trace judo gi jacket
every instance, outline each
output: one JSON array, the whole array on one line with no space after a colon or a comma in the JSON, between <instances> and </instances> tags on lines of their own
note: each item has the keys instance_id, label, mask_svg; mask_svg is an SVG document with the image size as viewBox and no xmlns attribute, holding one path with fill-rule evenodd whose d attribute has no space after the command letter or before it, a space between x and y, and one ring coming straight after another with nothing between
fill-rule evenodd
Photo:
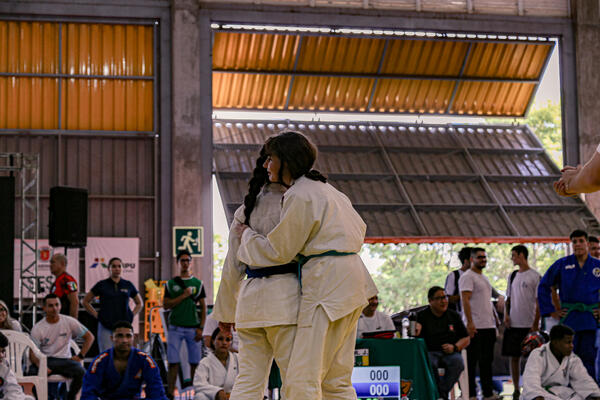
<instances>
[{"instance_id":1,"label":"judo gi jacket","mask_svg":"<svg viewBox=\"0 0 600 400\"><path fill-rule=\"evenodd\" d=\"M241 262L254 267L266 267L285 264L293 261L300 253L304 256L318 255L330 251L336 251L341 253L358 253L363 243L366 230L366 226L348 198L329 184L312 180L303 176L297 179L284 194L279 223L266 237L251 229L245 229L237 255ZM298 317L298 327L312 326L312 322L317 306L321 306L331 321L335 321L368 304L368 298L377 294L377 289L361 259L358 254L352 254L345 256L328 256L312 258L302 268L302 292Z\"/></svg>"},{"instance_id":2,"label":"judo gi jacket","mask_svg":"<svg viewBox=\"0 0 600 400\"><path fill-rule=\"evenodd\" d=\"M114 367L114 347L97 356L86 372L83 381L81 400L139 400L142 383L146 383L145 392L147 400L167 400L157 364L148 354L132 347L129 357L127 368L124 375L120 375Z\"/></svg>"},{"instance_id":3,"label":"judo gi jacket","mask_svg":"<svg viewBox=\"0 0 600 400\"><path fill-rule=\"evenodd\" d=\"M25 395L14 374L10 368L10 366L6 360L0 363L0 399L7 400L24 400L33 399L29 396Z\"/></svg>"},{"instance_id":4,"label":"judo gi jacket","mask_svg":"<svg viewBox=\"0 0 600 400\"><path fill-rule=\"evenodd\" d=\"M600 302L600 260L589 256L581 269L574 254L557 260L542 277L538 287L538 298L541 315L546 315L555 311L551 298L551 289L552 285L558 285L561 304L568 303L574 304L579 303L590 305ZM563 323L577 332L585 330L596 330L597 322L592 313L588 311L571 310Z\"/></svg>"},{"instance_id":5,"label":"judo gi jacket","mask_svg":"<svg viewBox=\"0 0 600 400\"><path fill-rule=\"evenodd\" d=\"M255 328L282 325L296 325L300 300L298 278L293 274L283 274L260 278L245 279L245 265L238 260L237 254L240 243L240 239L234 229L245 221L244 206L240 206L235 213L234 220L230 229L228 253L224 262L221 282L212 314L213 318L220 322L236 323L236 328ZM252 229L259 233L267 234L279 223L280 217L282 196L286 189L281 185L273 183L265 186L257 197L256 205L251 214L249 223Z\"/></svg>"},{"instance_id":6,"label":"judo gi jacket","mask_svg":"<svg viewBox=\"0 0 600 400\"><path fill-rule=\"evenodd\" d=\"M524 370L523 379L523 400L532 400L541 395L546 400L585 400L589 395L600 396L600 390L595 382L589 375L580 358L573 353L567 357L563 358L560 365L557 359L551 351L549 342L531 352Z\"/></svg>"},{"instance_id":7,"label":"judo gi jacket","mask_svg":"<svg viewBox=\"0 0 600 400\"><path fill-rule=\"evenodd\" d=\"M219 391L223 390L227 393L231 393L235 379L239 370L239 365L237 355L230 352L226 368L221 362L213 353L202 359L197 368L194 379L194 388L195 396L194 400L213 400Z\"/></svg>"}]
</instances>

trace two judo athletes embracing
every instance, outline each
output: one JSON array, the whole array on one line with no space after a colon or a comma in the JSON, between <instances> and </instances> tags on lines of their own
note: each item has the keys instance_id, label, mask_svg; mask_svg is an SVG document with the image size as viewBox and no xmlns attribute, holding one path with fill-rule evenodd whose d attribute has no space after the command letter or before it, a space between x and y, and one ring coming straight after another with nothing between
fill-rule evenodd
<instances>
[{"instance_id":1,"label":"two judo athletes embracing","mask_svg":"<svg viewBox=\"0 0 600 400\"><path fill-rule=\"evenodd\" d=\"M296 333L287 371L283 376L283 395L286 400L356 399L356 394L352 386L351 377L354 361L354 349L358 319L369 298L377 294L377 290L367 270L358 254L364 241L366 226L346 196L329 184L324 176L312 169L317 157L317 149L305 136L298 132L288 131L269 138L264 145L267 158L265 165L271 182L279 182L288 188L283 197L279 224L265 236L251 226L242 225L237 231L242 235L237 257L254 271L261 268L297 262L299 266L301 291Z\"/></svg>"}]
</instances>

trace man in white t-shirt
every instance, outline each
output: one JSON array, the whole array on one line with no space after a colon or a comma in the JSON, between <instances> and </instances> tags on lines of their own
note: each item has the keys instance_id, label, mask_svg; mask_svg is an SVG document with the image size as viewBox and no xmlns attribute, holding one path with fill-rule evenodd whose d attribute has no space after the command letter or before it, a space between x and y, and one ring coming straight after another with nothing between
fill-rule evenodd
<instances>
[{"instance_id":1,"label":"man in white t-shirt","mask_svg":"<svg viewBox=\"0 0 600 400\"><path fill-rule=\"evenodd\" d=\"M32 327L31 337L38 345L40 349L47 357L48 374L58 374L72 379L66 400L74 400L81 387L85 371L82 366L81 362L93 343L95 337L81 323L72 317L60 314L61 304L57 294L48 294L43 301L43 309L46 314L45 318ZM84 337L84 343L79 354L72 356L70 348L70 340ZM30 351L30 359L39 368L39 359Z\"/></svg>"},{"instance_id":2,"label":"man in white t-shirt","mask_svg":"<svg viewBox=\"0 0 600 400\"><path fill-rule=\"evenodd\" d=\"M357 338L362 338L363 333L368 332L382 331L395 330L395 326L390 316L382 312L376 310L379 304L378 296L374 296L369 299L369 303L363 310L359 318L357 328Z\"/></svg>"},{"instance_id":3,"label":"man in white t-shirt","mask_svg":"<svg viewBox=\"0 0 600 400\"><path fill-rule=\"evenodd\" d=\"M471 340L470 344L467 348L467 355L469 382L469 393L473 399L476 394L476 367L479 363L480 379L484 400L497 399L493 392L492 377L492 368L494 344L496 339L496 318L491 300L492 296L492 287L488 279L482 272L487 264L487 256L484 248L474 247L471 252L471 268L462 275L459 281L463 311L463 319Z\"/></svg>"},{"instance_id":4,"label":"man in white t-shirt","mask_svg":"<svg viewBox=\"0 0 600 400\"><path fill-rule=\"evenodd\" d=\"M502 347L502 355L511 358L511 374L514 386L513 399L518 400L520 396L520 359L523 339L531 332L537 331L539 327L540 315L537 300L537 290L541 277L539 273L529 267L527 259L528 255L528 249L522 245L512 247L511 255L512 263L520 268L511 273L508 278L507 293L507 300L505 304L504 321L506 328L504 332Z\"/></svg>"}]
</instances>

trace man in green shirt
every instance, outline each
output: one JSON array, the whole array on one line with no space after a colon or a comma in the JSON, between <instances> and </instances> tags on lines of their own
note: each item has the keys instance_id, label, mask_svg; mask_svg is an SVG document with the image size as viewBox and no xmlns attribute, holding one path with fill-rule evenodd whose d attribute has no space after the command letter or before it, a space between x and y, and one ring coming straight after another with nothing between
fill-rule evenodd
<instances>
[{"instance_id":1,"label":"man in green shirt","mask_svg":"<svg viewBox=\"0 0 600 400\"><path fill-rule=\"evenodd\" d=\"M205 292L202 281L192 276L192 256L186 249L177 253L177 262L180 267L180 274L167 282L165 286L164 301L163 305L166 310L170 310L167 343L167 359L169 364L168 379L168 391L167 396L172 400L180 363L180 350L181 344L185 339L187 347L191 373L191 377L195 375L195 370L200 360L200 350L196 342L202 340L202 329L206 317ZM198 310L197 304L200 306Z\"/></svg>"}]
</instances>

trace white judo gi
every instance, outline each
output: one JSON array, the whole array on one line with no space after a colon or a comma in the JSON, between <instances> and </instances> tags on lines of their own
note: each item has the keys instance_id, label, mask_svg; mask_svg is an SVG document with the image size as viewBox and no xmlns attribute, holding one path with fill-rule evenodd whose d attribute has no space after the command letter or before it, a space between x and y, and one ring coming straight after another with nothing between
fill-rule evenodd
<instances>
[{"instance_id":1,"label":"white judo gi","mask_svg":"<svg viewBox=\"0 0 600 400\"><path fill-rule=\"evenodd\" d=\"M230 400L254 400L262 398L268 379L273 357L280 368L281 376L285 377L296 331L296 324L300 299L299 279L293 274L283 274L260 278L245 279L245 265L238 260L237 253L241 240L234 231L235 226L243 223L245 218L243 205L236 211L230 232L228 253L224 263L221 281L213 312L211 316L221 322L236 323L240 344L239 352L240 370ZM279 223L282 197L286 189L281 185L273 183L265 186L257 197L257 202L251 214L250 225L257 232L267 234Z\"/></svg>"},{"instance_id":2,"label":"white judo gi","mask_svg":"<svg viewBox=\"0 0 600 400\"><path fill-rule=\"evenodd\" d=\"M310 259L302 268L302 290L298 320L298 327L283 391L286 400L357 399L351 384L357 321L369 298L377 294L376 287L358 254L343 256L323 256ZM346 196L327 183L318 182L305 177L299 177L285 193L281 211L280 222L266 237L251 229L246 229L243 234L238 254L240 261L253 266L261 267L289 263L299 254L306 256L317 255L330 251L349 253L359 253L364 240L366 226Z\"/></svg>"},{"instance_id":3,"label":"white judo gi","mask_svg":"<svg viewBox=\"0 0 600 400\"><path fill-rule=\"evenodd\" d=\"M0 399L13 400L33 400L33 397L25 395L15 376L6 360L5 360L0 363Z\"/></svg>"},{"instance_id":4,"label":"white judo gi","mask_svg":"<svg viewBox=\"0 0 600 400\"><path fill-rule=\"evenodd\" d=\"M238 358L236 353L229 352L229 355L226 368L217 357L213 353L209 353L209 355L201 360L196 370L193 382L195 395L194 400L214 400L216 395L221 389L227 393L231 393L235 379L239 370L239 365Z\"/></svg>"},{"instance_id":5,"label":"white judo gi","mask_svg":"<svg viewBox=\"0 0 600 400\"><path fill-rule=\"evenodd\" d=\"M551 351L549 342L531 352L525 367L523 378L523 400L532 400L541 395L546 400L585 400L589 395L600 396L600 390L595 382L589 375L580 358L573 353L569 357L564 357L559 365L558 361Z\"/></svg>"}]
</instances>

